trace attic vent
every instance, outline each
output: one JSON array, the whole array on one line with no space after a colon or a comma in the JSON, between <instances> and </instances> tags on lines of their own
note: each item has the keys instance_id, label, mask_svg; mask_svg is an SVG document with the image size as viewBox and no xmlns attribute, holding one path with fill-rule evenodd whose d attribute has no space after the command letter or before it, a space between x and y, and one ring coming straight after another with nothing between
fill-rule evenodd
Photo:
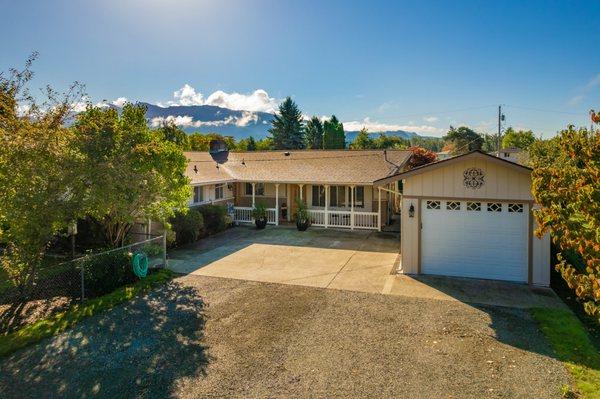
<instances>
[{"instance_id":1,"label":"attic vent","mask_svg":"<svg viewBox=\"0 0 600 399\"><path fill-rule=\"evenodd\" d=\"M286 156L290 156L290 152L289 151L285 151L287 152L284 152L285 157Z\"/></svg>"}]
</instances>

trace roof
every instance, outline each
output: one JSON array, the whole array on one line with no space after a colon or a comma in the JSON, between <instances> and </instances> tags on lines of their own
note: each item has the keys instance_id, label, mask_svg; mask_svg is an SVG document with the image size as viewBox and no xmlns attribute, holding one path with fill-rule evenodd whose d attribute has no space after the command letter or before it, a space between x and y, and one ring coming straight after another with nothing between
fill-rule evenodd
<instances>
[{"instance_id":1,"label":"roof","mask_svg":"<svg viewBox=\"0 0 600 399\"><path fill-rule=\"evenodd\" d=\"M215 154L204 152L186 152L185 154L189 161L186 172L193 184L206 184L236 181L251 182L310 183L333 184L370 184L379 179L396 174L401 171L412 155L412 151L395 150L278 150L270 151L235 152Z\"/></svg>"},{"instance_id":2,"label":"roof","mask_svg":"<svg viewBox=\"0 0 600 399\"><path fill-rule=\"evenodd\" d=\"M475 150L468 153L445 159L417 167L405 172L401 172L378 180L373 183L378 186L379 186L406 178L411 176L443 167L472 158L483 158L487 160L501 164L507 167L523 173L530 173L532 169L523 165L506 160L493 155L491 155L479 150Z\"/></svg>"},{"instance_id":3,"label":"roof","mask_svg":"<svg viewBox=\"0 0 600 399\"><path fill-rule=\"evenodd\" d=\"M498 152L505 153L519 153L523 151L522 149L515 147L508 147L506 148L500 149L500 151Z\"/></svg>"}]
</instances>

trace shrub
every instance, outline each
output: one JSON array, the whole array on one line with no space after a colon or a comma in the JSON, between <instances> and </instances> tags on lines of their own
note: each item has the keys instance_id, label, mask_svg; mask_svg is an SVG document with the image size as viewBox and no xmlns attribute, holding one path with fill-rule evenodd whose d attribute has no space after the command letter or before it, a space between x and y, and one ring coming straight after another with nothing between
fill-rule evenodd
<instances>
[{"instance_id":1,"label":"shrub","mask_svg":"<svg viewBox=\"0 0 600 399\"><path fill-rule=\"evenodd\" d=\"M170 221L176 236L176 243L179 245L190 243L198 240L204 228L204 217L196 208L192 208L184 212L177 212L175 216Z\"/></svg>"},{"instance_id":2,"label":"shrub","mask_svg":"<svg viewBox=\"0 0 600 399\"><path fill-rule=\"evenodd\" d=\"M221 231L225 230L227 228L228 224L227 210L225 206L215 205L207 205L197 208L204 217L204 221L205 229L208 234L214 234Z\"/></svg>"},{"instance_id":3,"label":"shrub","mask_svg":"<svg viewBox=\"0 0 600 399\"><path fill-rule=\"evenodd\" d=\"M84 276L85 292L87 297L92 297L106 294L124 285L135 282L137 279L133 273L131 262L131 254L123 250L117 250L108 253L90 256L81 260L79 264L84 267Z\"/></svg>"}]
</instances>

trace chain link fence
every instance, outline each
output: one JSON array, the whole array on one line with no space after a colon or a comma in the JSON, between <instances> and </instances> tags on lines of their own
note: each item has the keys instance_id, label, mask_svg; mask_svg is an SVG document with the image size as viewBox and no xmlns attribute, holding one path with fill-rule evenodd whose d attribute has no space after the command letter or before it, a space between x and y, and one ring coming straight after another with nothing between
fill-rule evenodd
<instances>
[{"instance_id":1,"label":"chain link fence","mask_svg":"<svg viewBox=\"0 0 600 399\"><path fill-rule=\"evenodd\" d=\"M91 253L72 260L58 263L48 258L36 272L32 285L21 290L7 281L0 283L0 333L9 331L66 308L71 304L111 292L122 286L139 280L133 269L134 258L140 259L140 257L147 259L149 271L166 266L167 261L166 242L165 236L161 235L114 249L96 253Z\"/></svg>"}]
</instances>

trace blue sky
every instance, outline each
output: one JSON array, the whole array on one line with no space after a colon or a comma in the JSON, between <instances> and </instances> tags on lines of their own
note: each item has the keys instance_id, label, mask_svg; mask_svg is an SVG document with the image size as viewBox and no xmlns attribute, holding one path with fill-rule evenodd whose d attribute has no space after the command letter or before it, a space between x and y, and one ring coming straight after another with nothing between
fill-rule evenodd
<instances>
[{"instance_id":1,"label":"blue sky","mask_svg":"<svg viewBox=\"0 0 600 399\"><path fill-rule=\"evenodd\" d=\"M291 95L306 115L336 115L348 125L366 125L373 131L379 128L402 128L440 137L450 124L466 124L483 132L495 132L497 104L505 104L506 125L531 129L547 138L569 123L589 126L588 109L600 107L600 1L412 1L408 2L292 1L169 1L165 0L41 1L0 1L4 19L0 27L0 70L21 65L31 51L39 51L34 86L47 84L63 90L74 80L84 82L91 101L125 99L158 103L216 103L259 110L269 109L283 97Z\"/></svg>"}]
</instances>

